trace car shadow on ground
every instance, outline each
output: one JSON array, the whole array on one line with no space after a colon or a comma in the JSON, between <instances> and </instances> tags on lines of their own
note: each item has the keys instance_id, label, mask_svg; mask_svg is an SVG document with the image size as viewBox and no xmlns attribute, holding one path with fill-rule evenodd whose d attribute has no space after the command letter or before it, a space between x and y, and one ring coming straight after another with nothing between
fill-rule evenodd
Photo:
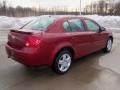
<instances>
[{"instance_id":1,"label":"car shadow on ground","mask_svg":"<svg viewBox=\"0 0 120 90\"><path fill-rule=\"evenodd\" d=\"M50 68L51 67L47 67L33 68L28 68L24 67L26 75L30 75L36 78L42 78L44 81L46 77L48 80L46 81L53 79L62 77L62 78L64 77L65 79L66 76L72 78L76 80L77 78L81 78L81 81L85 81L85 83L87 79L87 83L89 81L94 81L92 80L96 79L97 75L99 75L104 68L105 67L101 67L99 64L99 60L101 57L102 56L107 55L102 51L98 51L98 52L91 54L87 56L83 57L79 59L73 63L71 68L66 74L62 75L58 75L53 72ZM86 78L88 77L89 79ZM90 77L92 78L89 78Z\"/></svg>"},{"instance_id":2,"label":"car shadow on ground","mask_svg":"<svg viewBox=\"0 0 120 90\"><path fill-rule=\"evenodd\" d=\"M100 51L93 53L89 55L83 57L76 60L72 63L71 69L74 69L78 67L79 68L81 66L87 65L88 66L99 66L100 68L99 64L99 60L101 56L107 55L108 54L103 52L103 51ZM49 75L49 73L52 74L52 73L49 72L53 72L54 75L55 74L51 69L51 67L29 67L21 66L25 69L26 73L31 74L33 73L34 74L48 73ZM70 69L69 72L66 73L72 72L71 71Z\"/></svg>"},{"instance_id":3,"label":"car shadow on ground","mask_svg":"<svg viewBox=\"0 0 120 90\"><path fill-rule=\"evenodd\" d=\"M105 68L100 66L99 61L102 56L106 55L108 55L101 51L97 51L99 52L94 53L79 59L79 60L73 63L71 68L70 71L63 75L58 75L52 71L49 67L31 68L27 68L24 66L18 63L14 65L9 68L9 72L4 73L4 77L6 77L4 80L3 89L5 86L5 90L28 90L29 87L29 90L33 90L38 87L42 89L42 90L46 89L52 90L56 90L55 88L57 88L57 90L60 90L69 89L73 90L76 88L74 87L79 87L83 88L87 86L85 85L93 85L100 84L97 82L106 82L106 76L112 76L115 74L109 70L108 70ZM108 82L109 84L109 80L107 80ZM60 83L60 87L59 85L58 83ZM94 88L93 90L95 90ZM54 89L53 88L54 86ZM59 86L59 89L58 88Z\"/></svg>"}]
</instances>

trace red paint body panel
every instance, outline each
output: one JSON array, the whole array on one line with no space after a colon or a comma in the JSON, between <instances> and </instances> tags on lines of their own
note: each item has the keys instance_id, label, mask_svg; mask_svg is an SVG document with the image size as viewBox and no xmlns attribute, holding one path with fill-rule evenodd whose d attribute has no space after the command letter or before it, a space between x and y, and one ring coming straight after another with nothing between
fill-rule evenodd
<instances>
[{"instance_id":1,"label":"red paint body panel","mask_svg":"<svg viewBox=\"0 0 120 90\"><path fill-rule=\"evenodd\" d=\"M56 21L51 25L47 28L49 29L44 32L40 32L32 34L29 34L17 32L10 32L8 36L8 42L6 45L6 49L8 56L16 61L26 65L33 66L38 66L49 65L49 66L53 64L55 58L57 53L62 49L65 47L67 47L71 48L74 52L74 59L80 58L81 57L99 50L104 48L109 37L113 35L112 34L106 31L100 32L91 32L87 30L87 28L86 27L84 32L65 32L63 28L63 22L69 19L76 18L78 18L78 17L63 17L65 18L61 18ZM25 43L28 37L35 37L39 38L40 42L39 46L37 47L27 47L26 48ZM79 16L79 20L80 19L83 19L81 18Z\"/></svg>"}]
</instances>

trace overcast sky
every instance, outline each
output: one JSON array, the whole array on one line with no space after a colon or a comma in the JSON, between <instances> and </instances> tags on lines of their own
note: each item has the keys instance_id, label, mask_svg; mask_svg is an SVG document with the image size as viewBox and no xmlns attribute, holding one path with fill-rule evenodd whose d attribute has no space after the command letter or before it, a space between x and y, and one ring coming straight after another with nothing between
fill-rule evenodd
<instances>
[{"instance_id":1,"label":"overcast sky","mask_svg":"<svg viewBox=\"0 0 120 90\"><path fill-rule=\"evenodd\" d=\"M79 9L80 5L80 0L6 0L11 6L15 6L19 5L25 7L38 7L39 5L44 8L50 8L58 6L60 7L64 7L65 5L65 7L74 8L78 7ZM83 8L88 4L89 4L94 1L98 1L96 0L81 0L82 2L82 8ZM2 0L0 0L0 1L4 1Z\"/></svg>"}]
</instances>

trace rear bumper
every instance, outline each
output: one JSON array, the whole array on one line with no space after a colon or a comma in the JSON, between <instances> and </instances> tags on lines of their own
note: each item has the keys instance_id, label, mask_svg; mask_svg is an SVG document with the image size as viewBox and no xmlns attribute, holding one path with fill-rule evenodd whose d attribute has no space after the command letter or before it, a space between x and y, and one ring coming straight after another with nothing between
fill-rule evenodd
<instances>
[{"instance_id":1,"label":"rear bumper","mask_svg":"<svg viewBox=\"0 0 120 90\"><path fill-rule=\"evenodd\" d=\"M6 45L6 48L5 46L7 54L9 58L11 58L16 61L22 64L30 66L42 66L49 65L48 61L47 63L47 59L48 58L44 57L44 53L40 52L39 49L33 48L25 48L21 50L18 50L13 48L8 45Z\"/></svg>"}]
</instances>

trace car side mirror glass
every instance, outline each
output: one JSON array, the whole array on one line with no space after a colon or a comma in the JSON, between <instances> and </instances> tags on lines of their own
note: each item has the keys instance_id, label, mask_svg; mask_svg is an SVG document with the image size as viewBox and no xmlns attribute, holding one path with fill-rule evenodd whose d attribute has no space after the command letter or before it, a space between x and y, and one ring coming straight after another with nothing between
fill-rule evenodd
<instances>
[{"instance_id":1,"label":"car side mirror glass","mask_svg":"<svg viewBox=\"0 0 120 90\"><path fill-rule=\"evenodd\" d=\"M102 27L100 27L100 32L106 31L106 28Z\"/></svg>"}]
</instances>

